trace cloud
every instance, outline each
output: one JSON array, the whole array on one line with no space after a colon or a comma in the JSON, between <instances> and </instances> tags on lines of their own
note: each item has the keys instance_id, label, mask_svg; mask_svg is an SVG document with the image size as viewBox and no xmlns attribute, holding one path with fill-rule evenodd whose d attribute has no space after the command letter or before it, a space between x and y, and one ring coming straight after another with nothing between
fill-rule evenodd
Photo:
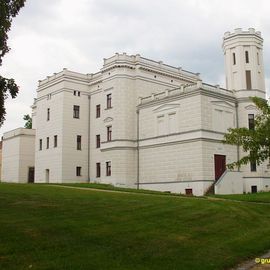
<instances>
[{"instance_id":1,"label":"cloud","mask_svg":"<svg viewBox=\"0 0 270 270\"><path fill-rule=\"evenodd\" d=\"M251 0L226 1L214 0L166 0L147 0L76 0L50 0L42 1L28 0L25 6L14 20L9 35L9 43L12 49L10 53L4 58L1 74L15 78L21 89L19 96L14 100L8 100L7 107L7 119L0 133L23 125L22 115L30 112L29 107L34 99L38 80L66 68L83 73L97 72L101 67L103 63L102 59L109 57L116 52L138 53L145 57L157 60L195 72L200 72L203 80L214 84L218 83L224 86L224 72L223 53L221 48L223 33L241 27L245 29L253 27L261 31L264 38L264 55L267 90L269 94L270 74L270 22L268 18L269 1L265 0L258 2Z\"/></svg>"}]
</instances>

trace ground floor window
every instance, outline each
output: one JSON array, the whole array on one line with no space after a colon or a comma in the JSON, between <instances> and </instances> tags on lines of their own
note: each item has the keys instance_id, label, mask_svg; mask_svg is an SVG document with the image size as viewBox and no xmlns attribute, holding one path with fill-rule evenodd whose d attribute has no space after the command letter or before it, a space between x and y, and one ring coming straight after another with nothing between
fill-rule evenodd
<instances>
[{"instance_id":1,"label":"ground floor window","mask_svg":"<svg viewBox=\"0 0 270 270\"><path fill-rule=\"evenodd\" d=\"M251 186L251 193L257 193L257 186L253 185L255 186Z\"/></svg>"},{"instance_id":2,"label":"ground floor window","mask_svg":"<svg viewBox=\"0 0 270 270\"><path fill-rule=\"evenodd\" d=\"M76 176L81 176L81 167L77 166L79 167L76 167Z\"/></svg>"},{"instance_id":3,"label":"ground floor window","mask_svg":"<svg viewBox=\"0 0 270 270\"><path fill-rule=\"evenodd\" d=\"M106 176L111 176L111 161L107 161L109 162L106 162Z\"/></svg>"},{"instance_id":4,"label":"ground floor window","mask_svg":"<svg viewBox=\"0 0 270 270\"><path fill-rule=\"evenodd\" d=\"M100 163L96 163L96 176L98 179L101 175L101 170Z\"/></svg>"},{"instance_id":5,"label":"ground floor window","mask_svg":"<svg viewBox=\"0 0 270 270\"><path fill-rule=\"evenodd\" d=\"M185 194L188 195L193 195L193 190L190 188L186 189L185 190Z\"/></svg>"}]
</instances>

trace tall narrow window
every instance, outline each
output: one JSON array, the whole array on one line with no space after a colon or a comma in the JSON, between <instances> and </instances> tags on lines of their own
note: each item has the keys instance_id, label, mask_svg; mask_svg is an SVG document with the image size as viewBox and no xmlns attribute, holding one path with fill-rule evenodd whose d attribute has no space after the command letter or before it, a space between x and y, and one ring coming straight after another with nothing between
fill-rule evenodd
<instances>
[{"instance_id":1,"label":"tall narrow window","mask_svg":"<svg viewBox=\"0 0 270 270\"><path fill-rule=\"evenodd\" d=\"M98 179L101 175L101 168L100 163L96 163L96 176Z\"/></svg>"},{"instance_id":2,"label":"tall narrow window","mask_svg":"<svg viewBox=\"0 0 270 270\"><path fill-rule=\"evenodd\" d=\"M260 65L259 53L257 51L257 64Z\"/></svg>"},{"instance_id":3,"label":"tall narrow window","mask_svg":"<svg viewBox=\"0 0 270 270\"><path fill-rule=\"evenodd\" d=\"M108 126L107 129L107 141L111 141L112 139L112 126Z\"/></svg>"},{"instance_id":4,"label":"tall narrow window","mask_svg":"<svg viewBox=\"0 0 270 270\"><path fill-rule=\"evenodd\" d=\"M246 84L247 90L251 90L252 89L251 76L251 71L250 70L246 70Z\"/></svg>"},{"instance_id":5,"label":"tall narrow window","mask_svg":"<svg viewBox=\"0 0 270 270\"><path fill-rule=\"evenodd\" d=\"M74 90L73 95L76 96L76 91L75 92Z\"/></svg>"},{"instance_id":6,"label":"tall narrow window","mask_svg":"<svg viewBox=\"0 0 270 270\"><path fill-rule=\"evenodd\" d=\"M111 176L111 161L107 161L109 162L106 162L106 176Z\"/></svg>"},{"instance_id":7,"label":"tall narrow window","mask_svg":"<svg viewBox=\"0 0 270 270\"><path fill-rule=\"evenodd\" d=\"M245 59L246 63L249 63L249 55L248 51L245 51Z\"/></svg>"},{"instance_id":8,"label":"tall narrow window","mask_svg":"<svg viewBox=\"0 0 270 270\"><path fill-rule=\"evenodd\" d=\"M76 169L76 176L81 176L81 167L77 166Z\"/></svg>"},{"instance_id":9,"label":"tall narrow window","mask_svg":"<svg viewBox=\"0 0 270 270\"><path fill-rule=\"evenodd\" d=\"M255 128L255 119L254 114L248 114L248 126L250 130L254 130Z\"/></svg>"},{"instance_id":10,"label":"tall narrow window","mask_svg":"<svg viewBox=\"0 0 270 270\"><path fill-rule=\"evenodd\" d=\"M100 104L98 105L96 105L96 118L100 118Z\"/></svg>"},{"instance_id":11,"label":"tall narrow window","mask_svg":"<svg viewBox=\"0 0 270 270\"><path fill-rule=\"evenodd\" d=\"M39 142L39 150L42 150L42 139L40 139Z\"/></svg>"},{"instance_id":12,"label":"tall narrow window","mask_svg":"<svg viewBox=\"0 0 270 270\"><path fill-rule=\"evenodd\" d=\"M47 108L47 121L51 120L50 119L50 108Z\"/></svg>"},{"instance_id":13,"label":"tall narrow window","mask_svg":"<svg viewBox=\"0 0 270 270\"><path fill-rule=\"evenodd\" d=\"M79 118L80 110L80 106L76 105L74 105L73 108L73 118Z\"/></svg>"},{"instance_id":14,"label":"tall narrow window","mask_svg":"<svg viewBox=\"0 0 270 270\"><path fill-rule=\"evenodd\" d=\"M257 170L256 165L256 161L250 161L250 168L251 172L256 172L256 168ZM250 156L253 157L254 157L254 152L250 152Z\"/></svg>"},{"instance_id":15,"label":"tall narrow window","mask_svg":"<svg viewBox=\"0 0 270 270\"><path fill-rule=\"evenodd\" d=\"M107 109L112 108L112 94L108 94L107 97Z\"/></svg>"},{"instance_id":16,"label":"tall narrow window","mask_svg":"<svg viewBox=\"0 0 270 270\"><path fill-rule=\"evenodd\" d=\"M96 148L100 148L100 135L96 135Z\"/></svg>"},{"instance_id":17,"label":"tall narrow window","mask_svg":"<svg viewBox=\"0 0 270 270\"><path fill-rule=\"evenodd\" d=\"M233 65L236 65L236 57L235 53L232 54L233 58Z\"/></svg>"},{"instance_id":18,"label":"tall narrow window","mask_svg":"<svg viewBox=\"0 0 270 270\"><path fill-rule=\"evenodd\" d=\"M58 143L58 140L56 139L58 139L56 134L55 136L54 134L54 148L56 148Z\"/></svg>"},{"instance_id":19,"label":"tall narrow window","mask_svg":"<svg viewBox=\"0 0 270 270\"><path fill-rule=\"evenodd\" d=\"M80 91L78 91L78 96L80 96Z\"/></svg>"},{"instance_id":20,"label":"tall narrow window","mask_svg":"<svg viewBox=\"0 0 270 270\"><path fill-rule=\"evenodd\" d=\"M77 135L77 150L81 150L81 135Z\"/></svg>"},{"instance_id":21,"label":"tall narrow window","mask_svg":"<svg viewBox=\"0 0 270 270\"><path fill-rule=\"evenodd\" d=\"M46 148L49 149L49 137L47 137L46 139L47 145L46 143Z\"/></svg>"}]
</instances>

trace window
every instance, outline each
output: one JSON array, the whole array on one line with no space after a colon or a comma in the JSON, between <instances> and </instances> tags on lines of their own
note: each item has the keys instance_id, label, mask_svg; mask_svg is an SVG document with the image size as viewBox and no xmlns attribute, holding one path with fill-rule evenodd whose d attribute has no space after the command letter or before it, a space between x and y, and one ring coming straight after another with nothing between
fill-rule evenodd
<instances>
[{"instance_id":1,"label":"window","mask_svg":"<svg viewBox=\"0 0 270 270\"><path fill-rule=\"evenodd\" d=\"M112 126L108 126L107 129L107 141L111 141L112 139Z\"/></svg>"},{"instance_id":2,"label":"window","mask_svg":"<svg viewBox=\"0 0 270 270\"><path fill-rule=\"evenodd\" d=\"M75 92L74 90L73 95L76 96L76 91Z\"/></svg>"},{"instance_id":3,"label":"window","mask_svg":"<svg viewBox=\"0 0 270 270\"><path fill-rule=\"evenodd\" d=\"M256 172L256 160L253 160L254 161L250 161L250 168L251 172ZM255 152L251 151L250 154L250 156L254 158L255 159L256 157Z\"/></svg>"},{"instance_id":4,"label":"window","mask_svg":"<svg viewBox=\"0 0 270 270\"><path fill-rule=\"evenodd\" d=\"M100 104L98 105L96 105L96 118L100 118Z\"/></svg>"},{"instance_id":5,"label":"window","mask_svg":"<svg viewBox=\"0 0 270 270\"><path fill-rule=\"evenodd\" d=\"M42 139L40 139L39 142L39 150L42 150Z\"/></svg>"},{"instance_id":6,"label":"window","mask_svg":"<svg viewBox=\"0 0 270 270\"><path fill-rule=\"evenodd\" d=\"M191 188L187 188L186 190L185 188L185 194L191 196L189 195L193 195L193 190Z\"/></svg>"},{"instance_id":7,"label":"window","mask_svg":"<svg viewBox=\"0 0 270 270\"><path fill-rule=\"evenodd\" d=\"M233 65L236 65L236 57L235 53L231 54L233 55Z\"/></svg>"},{"instance_id":8,"label":"window","mask_svg":"<svg viewBox=\"0 0 270 270\"><path fill-rule=\"evenodd\" d=\"M157 116L157 134L158 136L161 135L165 134L165 116L163 115L159 115L161 116Z\"/></svg>"},{"instance_id":9,"label":"window","mask_svg":"<svg viewBox=\"0 0 270 270\"><path fill-rule=\"evenodd\" d=\"M248 114L248 126L250 130L254 130L255 128L255 119L254 114Z\"/></svg>"},{"instance_id":10,"label":"window","mask_svg":"<svg viewBox=\"0 0 270 270\"><path fill-rule=\"evenodd\" d=\"M80 91L78 91L78 96L80 96Z\"/></svg>"},{"instance_id":11,"label":"window","mask_svg":"<svg viewBox=\"0 0 270 270\"><path fill-rule=\"evenodd\" d=\"M96 176L98 179L101 175L101 168L100 163L96 163Z\"/></svg>"},{"instance_id":12,"label":"window","mask_svg":"<svg viewBox=\"0 0 270 270\"><path fill-rule=\"evenodd\" d=\"M51 94L48 94L47 96L47 100L50 100L51 98Z\"/></svg>"},{"instance_id":13,"label":"window","mask_svg":"<svg viewBox=\"0 0 270 270\"><path fill-rule=\"evenodd\" d=\"M112 94L108 94L107 97L107 109L112 108L112 103L111 105L112 98Z\"/></svg>"},{"instance_id":14,"label":"window","mask_svg":"<svg viewBox=\"0 0 270 270\"><path fill-rule=\"evenodd\" d=\"M79 167L76 167L76 176L81 176L81 167L77 166Z\"/></svg>"},{"instance_id":15,"label":"window","mask_svg":"<svg viewBox=\"0 0 270 270\"><path fill-rule=\"evenodd\" d=\"M57 140L57 135L54 135L54 148L58 147L57 146L58 141Z\"/></svg>"},{"instance_id":16,"label":"window","mask_svg":"<svg viewBox=\"0 0 270 270\"><path fill-rule=\"evenodd\" d=\"M76 105L74 105L73 108L73 118L79 118L80 108L80 106Z\"/></svg>"},{"instance_id":17,"label":"window","mask_svg":"<svg viewBox=\"0 0 270 270\"><path fill-rule=\"evenodd\" d=\"M100 135L96 135L96 148L100 148Z\"/></svg>"},{"instance_id":18,"label":"window","mask_svg":"<svg viewBox=\"0 0 270 270\"><path fill-rule=\"evenodd\" d=\"M81 150L81 135L77 135L77 150Z\"/></svg>"},{"instance_id":19,"label":"window","mask_svg":"<svg viewBox=\"0 0 270 270\"><path fill-rule=\"evenodd\" d=\"M256 162L250 162L250 168L251 172L256 172Z\"/></svg>"},{"instance_id":20,"label":"window","mask_svg":"<svg viewBox=\"0 0 270 270\"><path fill-rule=\"evenodd\" d=\"M246 63L249 63L249 55L248 51L245 51L245 59Z\"/></svg>"},{"instance_id":21,"label":"window","mask_svg":"<svg viewBox=\"0 0 270 270\"><path fill-rule=\"evenodd\" d=\"M260 65L259 53L257 51L257 64Z\"/></svg>"},{"instance_id":22,"label":"window","mask_svg":"<svg viewBox=\"0 0 270 270\"><path fill-rule=\"evenodd\" d=\"M49 149L49 137L47 137L46 139L47 145L46 143L46 148Z\"/></svg>"},{"instance_id":23,"label":"window","mask_svg":"<svg viewBox=\"0 0 270 270\"><path fill-rule=\"evenodd\" d=\"M50 108L47 108L47 121L51 120L50 119Z\"/></svg>"},{"instance_id":24,"label":"window","mask_svg":"<svg viewBox=\"0 0 270 270\"><path fill-rule=\"evenodd\" d=\"M111 161L107 161L109 162L106 162L106 176L111 176Z\"/></svg>"},{"instance_id":25,"label":"window","mask_svg":"<svg viewBox=\"0 0 270 270\"><path fill-rule=\"evenodd\" d=\"M169 127L169 133L171 134L176 132L176 125L177 127L176 122L176 113L171 113L168 115Z\"/></svg>"},{"instance_id":26,"label":"window","mask_svg":"<svg viewBox=\"0 0 270 270\"><path fill-rule=\"evenodd\" d=\"M246 70L246 86L247 90L251 90L252 89L251 78L251 71L250 70Z\"/></svg>"}]
</instances>

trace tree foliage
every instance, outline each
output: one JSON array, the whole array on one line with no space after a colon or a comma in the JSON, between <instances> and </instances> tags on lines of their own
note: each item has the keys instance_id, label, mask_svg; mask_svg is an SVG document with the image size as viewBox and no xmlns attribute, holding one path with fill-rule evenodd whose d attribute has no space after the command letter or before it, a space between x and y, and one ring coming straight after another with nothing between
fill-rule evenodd
<instances>
[{"instance_id":1,"label":"tree foliage","mask_svg":"<svg viewBox=\"0 0 270 270\"><path fill-rule=\"evenodd\" d=\"M267 100L261 98L255 97L251 97L251 99L257 107L258 113L255 118L254 129L249 129L245 127L229 129L229 133L225 134L223 142L228 144L240 146L246 152L246 156L242 157L240 160L233 163L226 165L231 169L246 164L249 162L255 162L259 165L268 159L270 163L270 106Z\"/></svg>"},{"instance_id":2,"label":"tree foliage","mask_svg":"<svg viewBox=\"0 0 270 270\"><path fill-rule=\"evenodd\" d=\"M25 0L0 0L0 67L2 64L2 60L6 53L8 53L10 49L7 43L8 38L7 34L11 26L12 18L16 16L21 8L24 6ZM15 83L14 79L3 78L0 74L0 125L1 127L5 119L6 112L4 104L5 101L9 95L14 99L17 95L19 89L18 85Z\"/></svg>"},{"instance_id":3,"label":"tree foliage","mask_svg":"<svg viewBox=\"0 0 270 270\"><path fill-rule=\"evenodd\" d=\"M26 122L24 126L24 127L28 129L32 129L32 119L29 114L25 114L27 115L24 115L23 120L27 121Z\"/></svg>"}]
</instances>

